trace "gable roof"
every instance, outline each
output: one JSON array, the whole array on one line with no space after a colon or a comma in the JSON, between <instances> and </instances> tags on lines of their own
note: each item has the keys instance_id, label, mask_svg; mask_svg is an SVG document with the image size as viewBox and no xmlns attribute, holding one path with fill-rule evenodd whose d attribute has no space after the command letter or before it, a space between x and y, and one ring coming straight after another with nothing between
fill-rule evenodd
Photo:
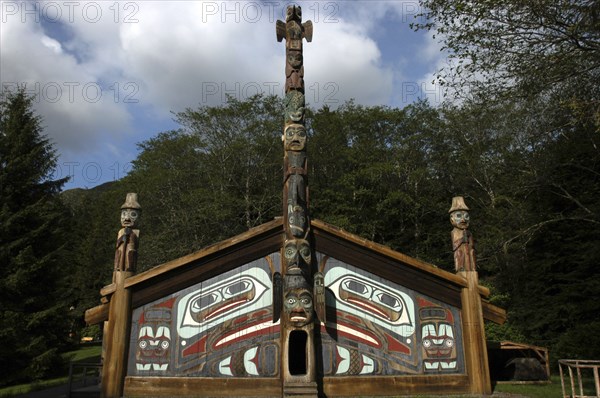
<instances>
[{"instance_id":1,"label":"gable roof","mask_svg":"<svg viewBox=\"0 0 600 398\"><path fill-rule=\"evenodd\" d=\"M280 250L283 245L285 237L282 218L280 217L236 236L130 277L125 281L125 288L132 289L132 304L134 308L148 303L267 255ZM311 229L313 233L315 250L325 255L353 265L398 284L422 293L454 306L461 307L461 290L467 287L467 280L461 276L441 269L433 265L393 250L388 247L365 239L319 220L311 220ZM90 309L86 311L85 318L88 324L100 323L108 318L108 299L115 289L115 284L104 286L101 292L104 304ZM482 303L484 318L502 324L506 319L506 312L484 300L490 295L489 289L479 285L479 292L482 297Z\"/></svg>"}]
</instances>

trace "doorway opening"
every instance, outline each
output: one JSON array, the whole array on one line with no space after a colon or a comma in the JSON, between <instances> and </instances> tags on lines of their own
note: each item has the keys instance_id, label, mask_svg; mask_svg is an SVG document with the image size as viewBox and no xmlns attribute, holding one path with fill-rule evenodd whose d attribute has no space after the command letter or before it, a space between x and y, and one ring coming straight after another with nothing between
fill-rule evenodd
<instances>
[{"instance_id":1,"label":"doorway opening","mask_svg":"<svg viewBox=\"0 0 600 398\"><path fill-rule=\"evenodd\" d=\"M288 346L288 368L291 375L305 375L307 372L307 367L306 348L308 335L305 331L299 330L294 330L290 332Z\"/></svg>"}]
</instances>

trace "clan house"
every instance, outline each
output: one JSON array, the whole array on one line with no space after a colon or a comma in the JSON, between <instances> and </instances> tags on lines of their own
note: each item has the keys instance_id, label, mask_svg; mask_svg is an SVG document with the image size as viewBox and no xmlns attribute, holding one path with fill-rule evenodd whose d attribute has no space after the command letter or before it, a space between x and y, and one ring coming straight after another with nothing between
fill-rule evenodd
<instances>
[{"instance_id":1,"label":"clan house","mask_svg":"<svg viewBox=\"0 0 600 398\"><path fill-rule=\"evenodd\" d=\"M85 312L88 324L104 323L102 397L139 396L254 397L343 397L430 394L491 394L491 387L483 320L503 323L506 311L487 302L488 289L479 285L468 221L468 209L462 197L449 198L451 231L448 247L454 251L456 272L448 272L310 217L307 177L303 47L313 40L312 22L302 22L301 7L289 5L285 21L276 21L276 39L285 43L285 111L282 119L284 179L281 217L222 242L136 274L137 250L144 250L136 223L142 207L136 194L128 194L121 208L122 229L118 231L112 283L101 290L102 304Z\"/></svg>"}]
</instances>

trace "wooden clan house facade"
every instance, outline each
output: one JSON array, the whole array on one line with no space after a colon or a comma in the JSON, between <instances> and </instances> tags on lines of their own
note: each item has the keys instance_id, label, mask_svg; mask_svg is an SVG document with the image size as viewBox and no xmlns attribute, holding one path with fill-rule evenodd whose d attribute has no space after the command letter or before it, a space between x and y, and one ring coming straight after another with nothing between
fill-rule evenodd
<instances>
[{"instance_id":1,"label":"wooden clan house facade","mask_svg":"<svg viewBox=\"0 0 600 398\"><path fill-rule=\"evenodd\" d=\"M129 194L121 212L122 229L118 233L113 282L101 290L102 304L85 312L89 324L105 322L102 380L102 397L143 396L252 397L343 397L430 394L490 394L491 390L483 319L503 323L506 312L486 301L489 291L478 284L472 241L468 228L468 209L460 197L454 198L450 212L456 273L448 272L309 217L304 117L304 93L303 40L312 41L312 23L302 23L300 7L289 6L286 21L277 21L277 39L286 45L286 91L283 135L284 153L283 216L223 242L140 273L135 273L139 234L136 221L141 209L135 194Z\"/></svg>"}]
</instances>

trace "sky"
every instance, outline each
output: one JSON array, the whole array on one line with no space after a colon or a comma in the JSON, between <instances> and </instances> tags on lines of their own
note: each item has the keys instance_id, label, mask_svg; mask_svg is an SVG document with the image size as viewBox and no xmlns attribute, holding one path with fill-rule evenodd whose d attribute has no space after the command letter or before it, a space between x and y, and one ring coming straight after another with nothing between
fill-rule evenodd
<instances>
[{"instance_id":1,"label":"sky","mask_svg":"<svg viewBox=\"0 0 600 398\"><path fill-rule=\"evenodd\" d=\"M14 1L0 0L0 82L4 93L24 84L28 93L35 96L34 107L43 120L44 133L49 137L60 157L53 178L71 177L64 189L93 187L125 176L138 153L137 144L153 137L160 132L179 128L173 120L174 113L202 106L221 106L229 94L242 101L258 93L283 95L285 80L285 45L276 41L275 20L284 18L287 4L302 6L303 21L312 20L314 29L313 41L304 45L305 88L307 104L316 110L326 104L333 109L351 98L358 104L403 107L424 97L434 104L441 102L441 89L432 83L436 71L446 62L446 56L430 32L412 32L409 25L421 11L417 0L322 1L226 1L104 0Z\"/></svg>"}]
</instances>

